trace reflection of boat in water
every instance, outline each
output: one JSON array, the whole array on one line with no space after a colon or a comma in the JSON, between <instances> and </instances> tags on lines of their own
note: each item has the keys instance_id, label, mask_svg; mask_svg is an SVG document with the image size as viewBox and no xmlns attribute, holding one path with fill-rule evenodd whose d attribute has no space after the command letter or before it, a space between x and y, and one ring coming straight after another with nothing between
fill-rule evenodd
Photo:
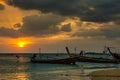
<instances>
[{"instance_id":1,"label":"reflection of boat in water","mask_svg":"<svg viewBox=\"0 0 120 80\"><path fill-rule=\"evenodd\" d=\"M71 55L69 51L68 47L66 47L67 52L70 57L74 57L74 58L78 60L76 61L83 62L89 62L102 63L119 63L120 61L120 56L118 54L112 53L109 47L107 47L107 48L109 52L112 56L114 58L110 59L104 58L99 58L91 57L83 56L83 52L82 50L79 56L77 55ZM81 54L82 54L82 55L81 56Z\"/></svg>"}]
</instances>

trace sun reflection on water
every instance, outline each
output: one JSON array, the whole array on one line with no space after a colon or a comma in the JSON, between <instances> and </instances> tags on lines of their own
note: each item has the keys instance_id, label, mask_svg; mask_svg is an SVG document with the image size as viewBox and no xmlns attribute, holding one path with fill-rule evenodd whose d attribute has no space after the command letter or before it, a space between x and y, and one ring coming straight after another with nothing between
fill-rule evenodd
<instances>
[{"instance_id":1,"label":"sun reflection on water","mask_svg":"<svg viewBox=\"0 0 120 80\"><path fill-rule=\"evenodd\" d=\"M15 77L16 75L15 80L31 80L29 79L30 77L30 76L26 71L28 67L26 65L19 63L21 64L17 65L17 71L18 71L15 75Z\"/></svg>"},{"instance_id":2,"label":"sun reflection on water","mask_svg":"<svg viewBox=\"0 0 120 80\"><path fill-rule=\"evenodd\" d=\"M19 55L18 62L23 63L21 62L25 62L25 58L20 56Z\"/></svg>"},{"instance_id":3,"label":"sun reflection on water","mask_svg":"<svg viewBox=\"0 0 120 80\"><path fill-rule=\"evenodd\" d=\"M30 76L26 73L18 73L14 76L16 76L16 80L30 80L29 77Z\"/></svg>"},{"instance_id":4,"label":"sun reflection on water","mask_svg":"<svg viewBox=\"0 0 120 80\"><path fill-rule=\"evenodd\" d=\"M27 69L27 66L22 65L18 65L20 66L17 66L18 71L23 71Z\"/></svg>"}]
</instances>

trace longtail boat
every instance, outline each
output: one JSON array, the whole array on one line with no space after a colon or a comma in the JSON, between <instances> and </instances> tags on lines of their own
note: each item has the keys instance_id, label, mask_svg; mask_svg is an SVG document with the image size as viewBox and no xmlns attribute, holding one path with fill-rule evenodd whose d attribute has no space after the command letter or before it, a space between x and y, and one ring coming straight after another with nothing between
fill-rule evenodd
<instances>
[{"instance_id":1,"label":"longtail boat","mask_svg":"<svg viewBox=\"0 0 120 80\"><path fill-rule=\"evenodd\" d=\"M37 60L36 55L35 53L31 59L31 62L36 63L44 63L57 64L75 64L76 60L76 58L68 57L69 58L56 59L38 59Z\"/></svg>"},{"instance_id":2,"label":"longtail boat","mask_svg":"<svg viewBox=\"0 0 120 80\"><path fill-rule=\"evenodd\" d=\"M89 57L81 56L83 57L79 56L81 57L76 57L77 61L84 62L89 62L102 63L119 63L120 61L120 60L114 59L112 59L100 58Z\"/></svg>"},{"instance_id":3,"label":"longtail boat","mask_svg":"<svg viewBox=\"0 0 120 80\"><path fill-rule=\"evenodd\" d=\"M107 48L109 52L112 56L113 58L112 59L102 58L89 57L85 56L81 55L83 56L79 55L81 56L75 55L71 55L69 51L68 47L66 47L66 50L69 56L73 58L77 59L77 61L82 62L89 62L102 63L119 63L120 61L120 56L116 54L111 52L109 47ZM83 52L82 50L80 54Z\"/></svg>"},{"instance_id":4,"label":"longtail boat","mask_svg":"<svg viewBox=\"0 0 120 80\"><path fill-rule=\"evenodd\" d=\"M108 46L107 48L108 50L111 55L112 55L113 59L115 59L120 60L120 55L115 53L112 53L112 52Z\"/></svg>"}]
</instances>

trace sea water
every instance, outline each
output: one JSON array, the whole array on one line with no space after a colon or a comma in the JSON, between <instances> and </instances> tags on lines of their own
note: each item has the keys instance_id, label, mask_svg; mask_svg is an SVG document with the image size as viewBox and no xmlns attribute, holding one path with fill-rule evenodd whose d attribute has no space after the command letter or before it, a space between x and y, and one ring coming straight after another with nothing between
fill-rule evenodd
<instances>
[{"instance_id":1,"label":"sea water","mask_svg":"<svg viewBox=\"0 0 120 80\"><path fill-rule=\"evenodd\" d=\"M32 58L32 54L26 54L28 55L23 54L19 55L19 58L17 58L15 54L1 54L0 57L0 80L90 80L89 76L89 72L100 69L117 68L119 68L120 66L120 64L104 63L97 63L81 62L76 62L76 65L57 64L53 64L37 63L31 63L30 60L31 56ZM62 58L69 57L65 54L43 54L36 56L39 57L41 59L45 59L58 58ZM100 57L101 55L93 55L96 57ZM104 57L108 57L108 55L102 55ZM87 55L90 56L92 55Z\"/></svg>"}]
</instances>

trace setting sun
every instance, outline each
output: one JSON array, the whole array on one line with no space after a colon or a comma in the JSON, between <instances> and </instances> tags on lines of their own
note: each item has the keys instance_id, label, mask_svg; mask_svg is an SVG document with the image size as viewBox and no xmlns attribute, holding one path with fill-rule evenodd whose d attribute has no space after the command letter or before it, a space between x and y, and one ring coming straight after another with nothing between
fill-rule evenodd
<instances>
[{"instance_id":1,"label":"setting sun","mask_svg":"<svg viewBox=\"0 0 120 80\"><path fill-rule=\"evenodd\" d=\"M15 46L13 47L20 48L27 47L28 45L33 44L32 40L34 39L31 38L19 38L15 39L12 39L8 40L11 42L9 43Z\"/></svg>"},{"instance_id":2,"label":"setting sun","mask_svg":"<svg viewBox=\"0 0 120 80\"><path fill-rule=\"evenodd\" d=\"M24 47L26 43L24 42L20 42L19 41L18 46L22 48L23 47Z\"/></svg>"}]
</instances>

